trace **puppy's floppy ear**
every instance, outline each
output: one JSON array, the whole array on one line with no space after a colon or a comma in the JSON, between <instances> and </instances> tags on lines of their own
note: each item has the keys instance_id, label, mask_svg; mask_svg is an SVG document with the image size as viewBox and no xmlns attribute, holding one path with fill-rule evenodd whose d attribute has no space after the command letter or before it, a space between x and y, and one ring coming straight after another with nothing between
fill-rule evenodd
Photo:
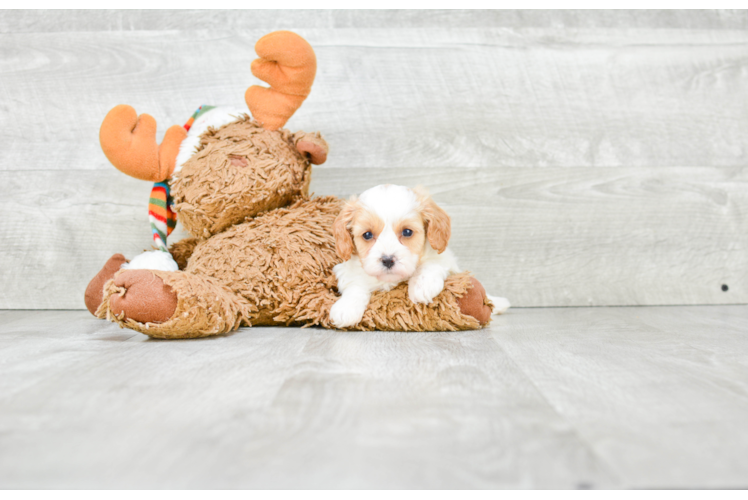
<instances>
[{"instance_id":1,"label":"puppy's floppy ear","mask_svg":"<svg viewBox=\"0 0 748 500\"><path fill-rule=\"evenodd\" d=\"M357 199L354 195L349 201L344 204L343 208L335 220L332 228L336 246L336 252L339 257L345 261L350 259L355 249L352 237L348 227L352 221L356 210L356 201Z\"/></svg>"},{"instance_id":2,"label":"puppy's floppy ear","mask_svg":"<svg viewBox=\"0 0 748 500\"><path fill-rule=\"evenodd\" d=\"M448 242L451 236L451 220L448 214L433 201L426 189L421 186L417 186L414 190L420 202L420 210L426 224L426 236L432 247L440 254L447 248Z\"/></svg>"}]
</instances>

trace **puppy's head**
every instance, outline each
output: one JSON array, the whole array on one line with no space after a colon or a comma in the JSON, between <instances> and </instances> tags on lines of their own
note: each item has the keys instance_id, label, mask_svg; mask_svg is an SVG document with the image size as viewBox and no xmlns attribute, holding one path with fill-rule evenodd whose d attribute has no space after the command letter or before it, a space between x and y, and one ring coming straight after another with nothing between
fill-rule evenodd
<instances>
[{"instance_id":1,"label":"puppy's head","mask_svg":"<svg viewBox=\"0 0 748 500\"><path fill-rule=\"evenodd\" d=\"M346 204L333 225L337 253L344 260L350 259L353 254L358 255L366 273L384 282L399 282L413 275L428 244L440 254L446 249L451 233L450 217L435 204L426 191L420 188L413 190L406 187L393 185L380 185L366 191L358 197L352 197Z\"/></svg>"}]
</instances>

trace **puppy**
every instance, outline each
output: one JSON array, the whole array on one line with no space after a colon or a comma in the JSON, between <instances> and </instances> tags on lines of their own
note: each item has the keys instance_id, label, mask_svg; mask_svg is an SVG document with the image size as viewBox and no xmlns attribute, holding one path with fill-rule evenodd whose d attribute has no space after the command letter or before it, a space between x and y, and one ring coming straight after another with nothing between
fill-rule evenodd
<instances>
[{"instance_id":1,"label":"puppy","mask_svg":"<svg viewBox=\"0 0 748 500\"><path fill-rule=\"evenodd\" d=\"M444 281L449 275L460 272L455 256L447 247L451 234L451 221L446 212L435 204L422 188L410 189L406 187L388 184L376 186L349 200L333 224L337 255L346 262L334 266L340 297L330 310L330 319L336 327L343 328L359 324L374 291L388 291L404 280L408 280L408 296L415 303L429 303L444 289ZM504 312L510 306L506 299L489 297L495 305L495 315Z\"/></svg>"}]
</instances>

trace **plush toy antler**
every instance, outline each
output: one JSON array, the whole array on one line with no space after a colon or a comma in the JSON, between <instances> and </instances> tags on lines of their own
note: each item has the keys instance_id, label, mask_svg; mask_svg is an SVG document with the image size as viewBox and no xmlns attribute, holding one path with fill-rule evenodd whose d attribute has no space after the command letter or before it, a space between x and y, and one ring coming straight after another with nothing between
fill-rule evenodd
<instances>
[{"instance_id":1,"label":"plush toy antler","mask_svg":"<svg viewBox=\"0 0 748 500\"><path fill-rule=\"evenodd\" d=\"M146 113L139 116L132 107L127 105L118 105L108 112L100 128L100 144L106 156L115 167L126 174L138 179L159 182L168 178L174 170L180 146L187 133L184 127L174 125L168 129L160 146L156 143L156 120Z\"/></svg>"},{"instance_id":2,"label":"plush toy antler","mask_svg":"<svg viewBox=\"0 0 748 500\"><path fill-rule=\"evenodd\" d=\"M316 56L310 44L297 34L287 31L276 31L261 38L255 45L255 49L260 58L253 61L251 66L252 74L269 84L271 88L252 86L246 92L245 99L253 117L261 123L265 129L274 130L280 129L299 107L309 94L316 72Z\"/></svg>"}]
</instances>

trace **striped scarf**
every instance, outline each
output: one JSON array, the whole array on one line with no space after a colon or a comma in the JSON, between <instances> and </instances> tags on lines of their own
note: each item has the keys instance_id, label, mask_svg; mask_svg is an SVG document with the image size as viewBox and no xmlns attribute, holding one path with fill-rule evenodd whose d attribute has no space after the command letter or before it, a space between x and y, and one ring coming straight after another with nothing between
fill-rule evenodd
<instances>
[{"instance_id":1,"label":"striped scarf","mask_svg":"<svg viewBox=\"0 0 748 500\"><path fill-rule=\"evenodd\" d=\"M154 244L157 249L168 252L167 242L167 238L175 228L177 220L177 216L173 209L173 198L171 197L169 184L170 178L163 181L155 183L151 192L149 204L149 218ZM196 119L204 113L214 108L214 106L203 105L197 109L185 124L184 127L188 132Z\"/></svg>"}]
</instances>

